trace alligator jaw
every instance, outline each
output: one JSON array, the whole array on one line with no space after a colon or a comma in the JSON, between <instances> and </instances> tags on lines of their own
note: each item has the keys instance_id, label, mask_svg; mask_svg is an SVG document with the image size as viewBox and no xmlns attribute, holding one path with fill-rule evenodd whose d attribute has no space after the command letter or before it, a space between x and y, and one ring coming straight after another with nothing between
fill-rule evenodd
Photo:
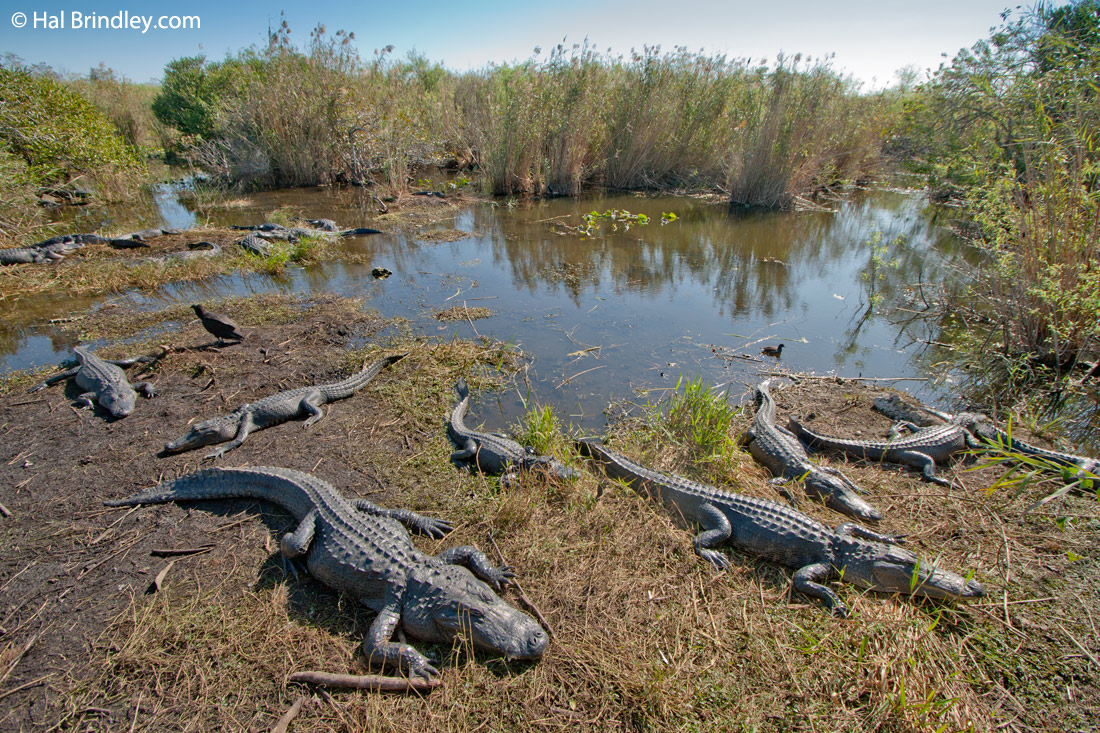
<instances>
[{"instance_id":1,"label":"alligator jaw","mask_svg":"<svg viewBox=\"0 0 1100 733\"><path fill-rule=\"evenodd\" d=\"M510 660L531 660L540 658L548 647L549 637L535 619L510 605L464 567L451 565L428 573L414 572L409 577L406 598L417 598L414 604L406 604L401 624L407 632L419 638L449 643L458 636L466 637L478 650L500 655Z\"/></svg>"},{"instance_id":2,"label":"alligator jaw","mask_svg":"<svg viewBox=\"0 0 1100 733\"><path fill-rule=\"evenodd\" d=\"M236 430L234 426L222 425L223 421L216 418L193 425L187 433L179 438L166 444L163 449L167 453L176 453L194 449L203 446L230 440L234 437Z\"/></svg>"},{"instance_id":3,"label":"alligator jaw","mask_svg":"<svg viewBox=\"0 0 1100 733\"><path fill-rule=\"evenodd\" d=\"M856 494L851 485L835 476L819 470L813 472L806 479L804 485L806 491L824 500L827 506L841 513L856 517L868 521L878 521L882 519L882 515L880 511Z\"/></svg>"}]
</instances>

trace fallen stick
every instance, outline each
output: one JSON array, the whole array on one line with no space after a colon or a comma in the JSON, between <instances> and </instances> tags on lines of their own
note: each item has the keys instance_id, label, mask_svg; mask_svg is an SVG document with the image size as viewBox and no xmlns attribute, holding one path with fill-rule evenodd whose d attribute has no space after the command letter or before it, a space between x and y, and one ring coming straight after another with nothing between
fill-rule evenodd
<instances>
[{"instance_id":1,"label":"fallen stick","mask_svg":"<svg viewBox=\"0 0 1100 733\"><path fill-rule=\"evenodd\" d=\"M519 583L514 577L508 580L515 588L518 594L519 599L536 618L537 620L551 638L555 636L554 632L538 608L526 595ZM495 542L492 532L488 532L488 538L494 549L499 559L501 565L508 566L501 551Z\"/></svg>"},{"instance_id":2,"label":"fallen stick","mask_svg":"<svg viewBox=\"0 0 1100 733\"><path fill-rule=\"evenodd\" d=\"M304 696L299 696L295 701L292 706L280 719L276 725L272 728L271 733L286 733L290 724L300 711L303 705L305 700Z\"/></svg>"},{"instance_id":3,"label":"fallen stick","mask_svg":"<svg viewBox=\"0 0 1100 733\"><path fill-rule=\"evenodd\" d=\"M292 682L321 685L331 687L358 689L387 692L426 692L441 685L442 681L437 678L424 680L420 679L389 677L376 675L356 675L336 674L317 671L293 672L288 679Z\"/></svg>"},{"instance_id":4,"label":"fallen stick","mask_svg":"<svg viewBox=\"0 0 1100 733\"><path fill-rule=\"evenodd\" d=\"M5 506L0 502L0 515L6 518L12 515L11 511Z\"/></svg>"},{"instance_id":5,"label":"fallen stick","mask_svg":"<svg viewBox=\"0 0 1100 733\"><path fill-rule=\"evenodd\" d=\"M191 555L208 552L216 546L213 543L199 547L185 548L155 548L151 550L150 554L157 557L165 557Z\"/></svg>"}]
</instances>

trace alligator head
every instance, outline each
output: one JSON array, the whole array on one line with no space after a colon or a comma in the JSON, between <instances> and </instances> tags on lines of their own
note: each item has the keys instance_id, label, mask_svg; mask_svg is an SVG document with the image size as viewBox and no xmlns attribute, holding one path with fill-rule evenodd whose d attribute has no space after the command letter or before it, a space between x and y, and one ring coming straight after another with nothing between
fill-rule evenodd
<instances>
[{"instance_id":1,"label":"alligator head","mask_svg":"<svg viewBox=\"0 0 1100 733\"><path fill-rule=\"evenodd\" d=\"M857 544L842 551L844 579L875 591L904 593L940 599L979 597L985 595L984 586L979 582L936 567L928 560L897 546L853 540Z\"/></svg>"},{"instance_id":2,"label":"alligator head","mask_svg":"<svg viewBox=\"0 0 1100 733\"><path fill-rule=\"evenodd\" d=\"M538 659L545 651L549 641L548 636L535 619L510 605L464 567L455 565L413 571L408 578L401 623L409 634L429 642L450 643L461 635L471 642L475 648L502 655L508 659Z\"/></svg>"},{"instance_id":3,"label":"alligator head","mask_svg":"<svg viewBox=\"0 0 1100 733\"><path fill-rule=\"evenodd\" d=\"M136 407L137 393L129 385L120 389L107 389L102 391L97 398L97 402L115 418L121 418L130 415Z\"/></svg>"},{"instance_id":4,"label":"alligator head","mask_svg":"<svg viewBox=\"0 0 1100 733\"><path fill-rule=\"evenodd\" d=\"M877 521L882 518L881 512L858 495L859 487L837 471L819 468L811 471L804 479L804 487L807 493L823 499L827 506L842 513L865 520Z\"/></svg>"},{"instance_id":5,"label":"alligator head","mask_svg":"<svg viewBox=\"0 0 1100 733\"><path fill-rule=\"evenodd\" d=\"M220 416L193 425L186 434L177 439L166 444L164 448L165 452L174 453L189 450L203 446L232 440L236 435L239 425L239 416L235 413L229 416Z\"/></svg>"}]
</instances>

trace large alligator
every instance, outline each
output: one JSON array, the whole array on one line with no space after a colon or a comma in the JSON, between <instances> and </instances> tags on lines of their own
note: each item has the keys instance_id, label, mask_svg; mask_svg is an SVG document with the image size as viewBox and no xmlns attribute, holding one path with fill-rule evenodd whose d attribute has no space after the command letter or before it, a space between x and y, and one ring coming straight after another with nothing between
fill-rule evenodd
<instances>
[{"instance_id":1,"label":"large alligator","mask_svg":"<svg viewBox=\"0 0 1100 733\"><path fill-rule=\"evenodd\" d=\"M75 377L76 384L86 391L77 397L76 403L90 409L94 407L93 399L106 409L113 417L120 418L128 416L135 410L138 390L148 399L156 395L150 382L141 382L131 385L122 368L139 362L144 363L154 361L156 357L143 356L124 360L104 360L83 347L78 346L73 348L80 365L50 378L30 389L32 393L71 377Z\"/></svg>"},{"instance_id":2,"label":"large alligator","mask_svg":"<svg viewBox=\"0 0 1100 733\"><path fill-rule=\"evenodd\" d=\"M822 434L807 428L793 417L788 417L788 429L810 448L837 451L851 457L905 464L922 470L923 477L928 481L943 485L950 485L949 481L935 474L936 461L945 462L953 455L962 451L979 447L980 443L964 426L952 423L920 428L910 423L900 423L892 428L890 439L885 441L857 440ZM912 431L902 435L901 427L907 427Z\"/></svg>"},{"instance_id":3,"label":"large alligator","mask_svg":"<svg viewBox=\"0 0 1100 733\"><path fill-rule=\"evenodd\" d=\"M750 453L773 473L772 483L779 484L794 480L802 480L806 492L823 500L827 506L839 512L866 520L880 520L881 512L857 495L863 490L837 470L820 466L812 461L798 438L786 429L775 424L776 407L769 390L771 380L766 380L755 388L755 401L758 406L752 425L745 434L744 440Z\"/></svg>"},{"instance_id":4,"label":"large alligator","mask_svg":"<svg viewBox=\"0 0 1100 733\"><path fill-rule=\"evenodd\" d=\"M513 659L538 659L549 644L547 635L534 619L508 604L493 591L514 576L509 567L495 568L484 554L471 546L454 547L434 557L415 549L406 528L431 537L443 537L451 528L449 523L407 511L386 509L362 499L349 501L326 482L308 474L284 468L256 467L252 468L211 468L168 481L122 500L105 502L112 507L176 501L246 497L270 501L288 510L298 522L297 529L282 536L279 546L286 558L304 557L309 572L323 583L350 596L378 613L363 642L363 652L370 662L397 667L412 676L430 677L439 673L426 657L409 645L390 641L398 626L412 636L428 642L450 644L461 635L478 648Z\"/></svg>"},{"instance_id":5,"label":"large alligator","mask_svg":"<svg viewBox=\"0 0 1100 733\"><path fill-rule=\"evenodd\" d=\"M722 571L731 567L729 557L713 548L725 544L795 569L794 589L824 602L835 615L848 616L848 610L836 594L822 583L833 576L874 591L921 595L933 598L964 598L985 595L981 583L935 567L929 560L895 545L901 540L846 522L832 530L800 512L784 505L729 492L643 466L589 439L576 442L579 451L599 461L608 477L624 480L637 492L660 502L674 514L701 526L704 530L694 539L695 552Z\"/></svg>"},{"instance_id":6,"label":"large alligator","mask_svg":"<svg viewBox=\"0 0 1100 733\"><path fill-rule=\"evenodd\" d=\"M495 475L503 475L503 483L509 483L517 470L527 470L541 466L560 479L576 479L578 473L551 456L538 455L513 440L499 435L472 430L465 425L464 419L469 407L469 389L464 379L459 379L455 386L459 399L452 411L448 423L448 435L460 449L451 454L451 460L458 462L469 462L482 472Z\"/></svg>"},{"instance_id":7,"label":"large alligator","mask_svg":"<svg viewBox=\"0 0 1100 733\"><path fill-rule=\"evenodd\" d=\"M963 412L952 414L921 406L909 406L895 396L875 398L873 408L904 425L909 422L918 423L912 419L914 409L936 417L966 432L972 437L975 447L992 444L1003 446L1021 454L1042 459L1056 465L1089 472L1095 476L1100 476L1100 460L1084 456L1043 448L1019 439L998 427L988 416L979 413Z\"/></svg>"},{"instance_id":8,"label":"large alligator","mask_svg":"<svg viewBox=\"0 0 1100 733\"><path fill-rule=\"evenodd\" d=\"M364 387L386 367L405 357L405 353L385 357L368 364L360 371L341 381L286 390L242 406L232 412L193 425L185 435L165 445L165 453L176 453L216 443L229 442L206 456L206 458L216 458L241 445L253 430L259 430L307 415L304 426L312 425L324 417L320 405L349 397Z\"/></svg>"},{"instance_id":9,"label":"large alligator","mask_svg":"<svg viewBox=\"0 0 1100 733\"><path fill-rule=\"evenodd\" d=\"M96 234L78 234L74 235L60 235L26 247L4 249L0 250L0 265L31 263L58 262L68 254L88 244L102 243L108 241Z\"/></svg>"}]
</instances>

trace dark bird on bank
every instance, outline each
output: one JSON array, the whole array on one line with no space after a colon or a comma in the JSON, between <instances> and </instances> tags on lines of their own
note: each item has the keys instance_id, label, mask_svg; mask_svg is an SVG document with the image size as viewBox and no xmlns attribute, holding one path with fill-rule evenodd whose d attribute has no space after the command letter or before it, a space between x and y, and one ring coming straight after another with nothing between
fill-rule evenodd
<instances>
[{"instance_id":1,"label":"dark bird on bank","mask_svg":"<svg viewBox=\"0 0 1100 733\"><path fill-rule=\"evenodd\" d=\"M785 345L781 343L779 345L774 347L770 346L764 347L761 352L763 354L767 356L777 357L781 357L781 353Z\"/></svg>"},{"instance_id":2,"label":"dark bird on bank","mask_svg":"<svg viewBox=\"0 0 1100 733\"><path fill-rule=\"evenodd\" d=\"M204 328L218 339L219 345L229 340L240 343L244 338L235 322L224 315L206 310L200 305L196 304L191 306L200 320Z\"/></svg>"}]
</instances>

